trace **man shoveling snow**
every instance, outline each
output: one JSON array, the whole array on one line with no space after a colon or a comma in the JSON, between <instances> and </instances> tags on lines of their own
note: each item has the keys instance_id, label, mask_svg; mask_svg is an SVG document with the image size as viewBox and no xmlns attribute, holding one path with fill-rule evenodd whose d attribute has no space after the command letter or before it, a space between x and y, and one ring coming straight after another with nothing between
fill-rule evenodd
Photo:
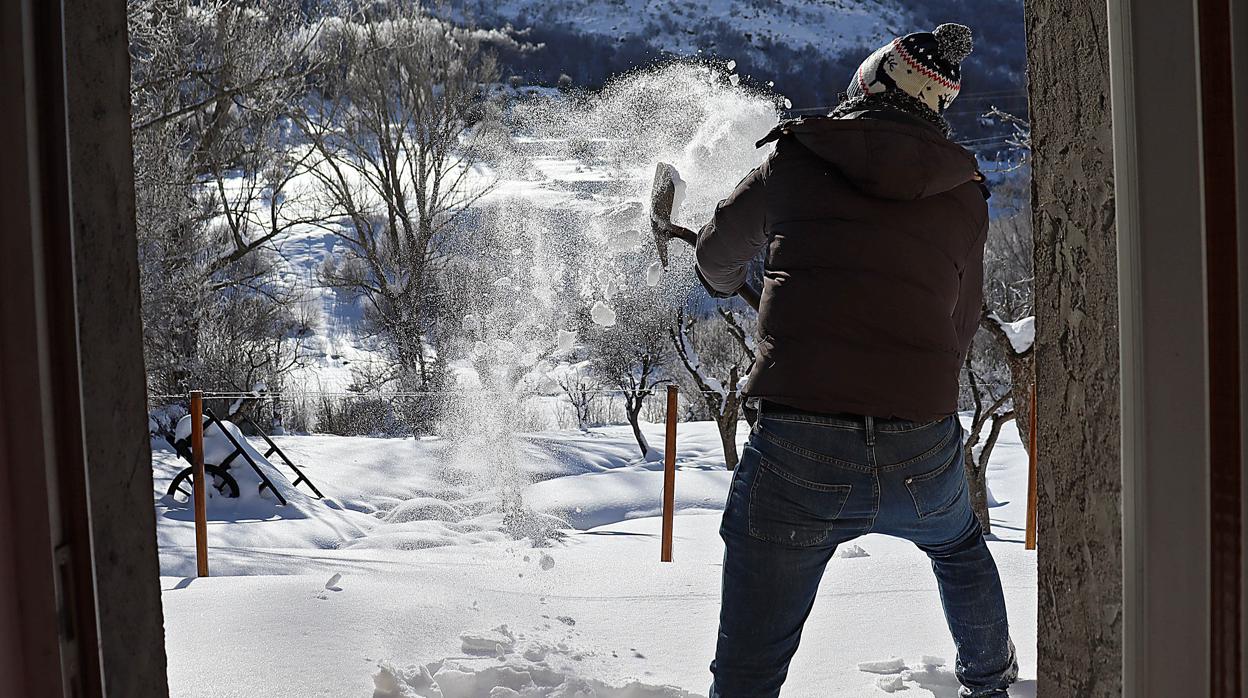
<instances>
[{"instance_id":1,"label":"man shoveling snow","mask_svg":"<svg viewBox=\"0 0 1248 698\"><path fill-rule=\"evenodd\" d=\"M750 260L767 245L765 281L758 312L758 355L744 392L758 402L759 414L730 490L721 530L726 547L712 697L763 698L778 696L823 572L838 546L871 531L909 539L929 555L939 585L946 618L958 650L956 672L963 697L1005 696L1018 671L998 572L971 507L962 462L961 427L956 415L959 373L975 331L981 306L983 253L988 225L987 192L973 156L950 140L943 113L960 91L960 63L971 52L971 31L962 25L944 24L931 33L914 33L883 46L860 66L843 101L830 116L783 122L758 143L775 143L774 153L739 184L697 236L697 273L714 296L726 297L742 289Z\"/></svg>"}]
</instances>

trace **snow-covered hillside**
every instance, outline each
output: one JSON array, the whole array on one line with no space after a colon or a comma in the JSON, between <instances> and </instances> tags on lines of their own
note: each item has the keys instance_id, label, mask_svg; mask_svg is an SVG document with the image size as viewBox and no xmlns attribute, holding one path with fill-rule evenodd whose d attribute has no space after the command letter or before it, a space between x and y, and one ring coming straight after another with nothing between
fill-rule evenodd
<instances>
[{"instance_id":1,"label":"snow-covered hillside","mask_svg":"<svg viewBox=\"0 0 1248 698\"><path fill-rule=\"evenodd\" d=\"M614 76L668 57L707 57L738 62L743 78L758 85L771 84L800 108L817 108L832 104L847 84L854 68L871 51L893 37L916 31L929 31L943 22L959 22L973 27L977 48L964 65L965 108L974 96L992 94L997 105L1016 113L1025 113L1025 41L1022 0L682 0L573 0L561 3L532 0L452 0L459 16L484 26L519 30L518 38L530 44L530 50L518 53L502 49L501 56L509 72L551 85L563 73L579 86L598 87ZM966 136L984 136L990 133L975 120L990 105L986 100L965 113L951 114L955 127Z\"/></svg>"},{"instance_id":2,"label":"snow-covered hillside","mask_svg":"<svg viewBox=\"0 0 1248 698\"><path fill-rule=\"evenodd\" d=\"M675 2L655 0L575 0L554 3L529 0L462 0L458 3L471 15L486 21L501 19L514 23L518 27L564 25L586 34L605 36L618 41L641 37L657 49L675 54L692 54L711 47L715 36L707 31L712 23L723 22L755 48L763 50L772 43L831 55L850 45L876 45L904 30L908 14L903 3L892 0L683 0Z\"/></svg>"}]
</instances>

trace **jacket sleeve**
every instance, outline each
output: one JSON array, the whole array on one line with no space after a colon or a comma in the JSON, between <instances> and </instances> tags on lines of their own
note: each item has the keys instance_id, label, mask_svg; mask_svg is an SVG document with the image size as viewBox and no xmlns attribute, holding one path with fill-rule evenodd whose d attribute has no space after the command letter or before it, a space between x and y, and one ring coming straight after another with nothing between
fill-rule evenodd
<instances>
[{"instance_id":1,"label":"jacket sleeve","mask_svg":"<svg viewBox=\"0 0 1248 698\"><path fill-rule=\"evenodd\" d=\"M978 237L969 250L960 280L959 297L953 316L963 361L970 349L971 344L978 328L983 305L983 290L984 274L983 261L989 223L985 221Z\"/></svg>"},{"instance_id":2,"label":"jacket sleeve","mask_svg":"<svg viewBox=\"0 0 1248 698\"><path fill-rule=\"evenodd\" d=\"M713 297L730 297L745 283L749 263L766 242L765 221L766 201L764 188L770 162L765 162L746 176L729 196L718 204L712 219L699 232L696 249L696 270L699 278Z\"/></svg>"}]
</instances>

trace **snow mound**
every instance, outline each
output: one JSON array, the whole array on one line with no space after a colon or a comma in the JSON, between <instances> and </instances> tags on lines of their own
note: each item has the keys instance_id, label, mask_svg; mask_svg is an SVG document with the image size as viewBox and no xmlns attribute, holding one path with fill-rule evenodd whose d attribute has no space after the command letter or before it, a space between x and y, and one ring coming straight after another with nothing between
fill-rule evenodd
<instances>
[{"instance_id":1,"label":"snow mound","mask_svg":"<svg viewBox=\"0 0 1248 698\"><path fill-rule=\"evenodd\" d=\"M878 674L893 674L898 673L905 669L906 665L903 659L894 657L886 660L882 660L862 662L857 664L859 671Z\"/></svg>"},{"instance_id":2,"label":"snow mound","mask_svg":"<svg viewBox=\"0 0 1248 698\"><path fill-rule=\"evenodd\" d=\"M246 444L247 440L237 426L231 422L222 420L226 433L222 432L215 422L209 423L203 431L204 462L208 465L219 465L235 451L235 447L226 434L232 436L239 444ZM175 428L175 440L189 439L191 432L191 418L189 414L181 417ZM238 462L243 462L240 458Z\"/></svg>"},{"instance_id":3,"label":"snow mound","mask_svg":"<svg viewBox=\"0 0 1248 698\"><path fill-rule=\"evenodd\" d=\"M548 514L564 520L573 528L584 530L632 519L659 516L662 512L663 473L659 470L621 468L615 470L556 478L535 483L524 490L522 500L536 512ZM675 494L676 512L721 511L732 472L720 469L707 471L691 470L678 472Z\"/></svg>"},{"instance_id":4,"label":"snow mound","mask_svg":"<svg viewBox=\"0 0 1248 698\"><path fill-rule=\"evenodd\" d=\"M404 501L395 507L386 515L385 520L389 523L408 523L416 521L435 521L460 522L464 517L464 512L454 505L443 500L431 497L417 497Z\"/></svg>"},{"instance_id":5,"label":"snow mound","mask_svg":"<svg viewBox=\"0 0 1248 698\"><path fill-rule=\"evenodd\" d=\"M859 663L858 667L861 672L881 675L873 681L874 687L886 693L906 692L915 687L939 696L954 695L960 689L960 684L954 672L944 667L945 660L939 656L923 655L917 663L918 668L911 670L901 658L894 658L887 660ZM1024 691L1011 690L1012 694L1023 695L1033 695Z\"/></svg>"},{"instance_id":6,"label":"snow mound","mask_svg":"<svg viewBox=\"0 0 1248 698\"><path fill-rule=\"evenodd\" d=\"M1013 322L1008 322L1002 319L994 313L990 317L1001 329L1009 340L1013 351L1017 354L1023 354L1031 348L1035 340L1035 316L1029 316Z\"/></svg>"},{"instance_id":7,"label":"snow mound","mask_svg":"<svg viewBox=\"0 0 1248 698\"><path fill-rule=\"evenodd\" d=\"M906 689L902 676L900 674L896 675L880 677L876 681L876 686L881 690L888 693L892 693Z\"/></svg>"},{"instance_id":8,"label":"snow mound","mask_svg":"<svg viewBox=\"0 0 1248 698\"><path fill-rule=\"evenodd\" d=\"M478 632L468 632L461 635L462 651L467 654L481 654L502 656L512 651L515 646L515 636L504 624L490 631Z\"/></svg>"},{"instance_id":9,"label":"snow mound","mask_svg":"<svg viewBox=\"0 0 1248 698\"><path fill-rule=\"evenodd\" d=\"M290 504L308 504L312 501L290 485L286 475L254 447L235 424L226 420L220 420L224 433L215 421L210 423L203 430L204 465L223 465L236 450L235 441L281 493ZM231 502L217 495L216 487L209 487L207 491L209 498L217 502L214 506L230 509L261 517L273 516L277 501L271 492L262 492L263 480L241 454L228 463L227 469L238 485L239 496L237 501ZM191 418L189 414L180 419L175 428L175 439L189 439L191 431ZM288 510L282 516L295 517L302 515ZM184 467L191 464L179 460L180 465Z\"/></svg>"},{"instance_id":10,"label":"snow mound","mask_svg":"<svg viewBox=\"0 0 1248 698\"><path fill-rule=\"evenodd\" d=\"M495 664L479 668L465 663L445 661L403 669L384 662L380 664L378 673L374 675L374 698L687 698L696 696L676 687L648 685L633 681L617 688L596 679L581 677L517 658L501 665Z\"/></svg>"},{"instance_id":11,"label":"snow mound","mask_svg":"<svg viewBox=\"0 0 1248 698\"><path fill-rule=\"evenodd\" d=\"M846 559L870 557L870 554L860 546L856 544L853 544L842 548L837 552L837 557Z\"/></svg>"},{"instance_id":12,"label":"snow mound","mask_svg":"<svg viewBox=\"0 0 1248 698\"><path fill-rule=\"evenodd\" d=\"M437 521L413 521L405 524L395 524L375 529L365 536L342 543L339 547L346 549L368 549L408 551L451 546L467 546L486 543L500 543L509 540L507 534L499 530L501 523L492 521L453 523Z\"/></svg>"}]
</instances>

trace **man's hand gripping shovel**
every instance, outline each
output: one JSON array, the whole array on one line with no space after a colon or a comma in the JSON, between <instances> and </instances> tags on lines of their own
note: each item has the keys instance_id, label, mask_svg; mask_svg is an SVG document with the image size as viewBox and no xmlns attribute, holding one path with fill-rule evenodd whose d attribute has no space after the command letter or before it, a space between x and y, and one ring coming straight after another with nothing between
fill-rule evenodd
<instances>
[{"instance_id":1,"label":"man's hand gripping shovel","mask_svg":"<svg viewBox=\"0 0 1248 698\"><path fill-rule=\"evenodd\" d=\"M673 224L670 219L675 201L679 174L673 165L660 162L656 167L651 196L650 221L660 263L665 270L668 265L668 246L671 239L677 238L695 247L697 242L697 233L681 226ZM746 283L736 293L757 311L759 307L760 299L759 293Z\"/></svg>"}]
</instances>

